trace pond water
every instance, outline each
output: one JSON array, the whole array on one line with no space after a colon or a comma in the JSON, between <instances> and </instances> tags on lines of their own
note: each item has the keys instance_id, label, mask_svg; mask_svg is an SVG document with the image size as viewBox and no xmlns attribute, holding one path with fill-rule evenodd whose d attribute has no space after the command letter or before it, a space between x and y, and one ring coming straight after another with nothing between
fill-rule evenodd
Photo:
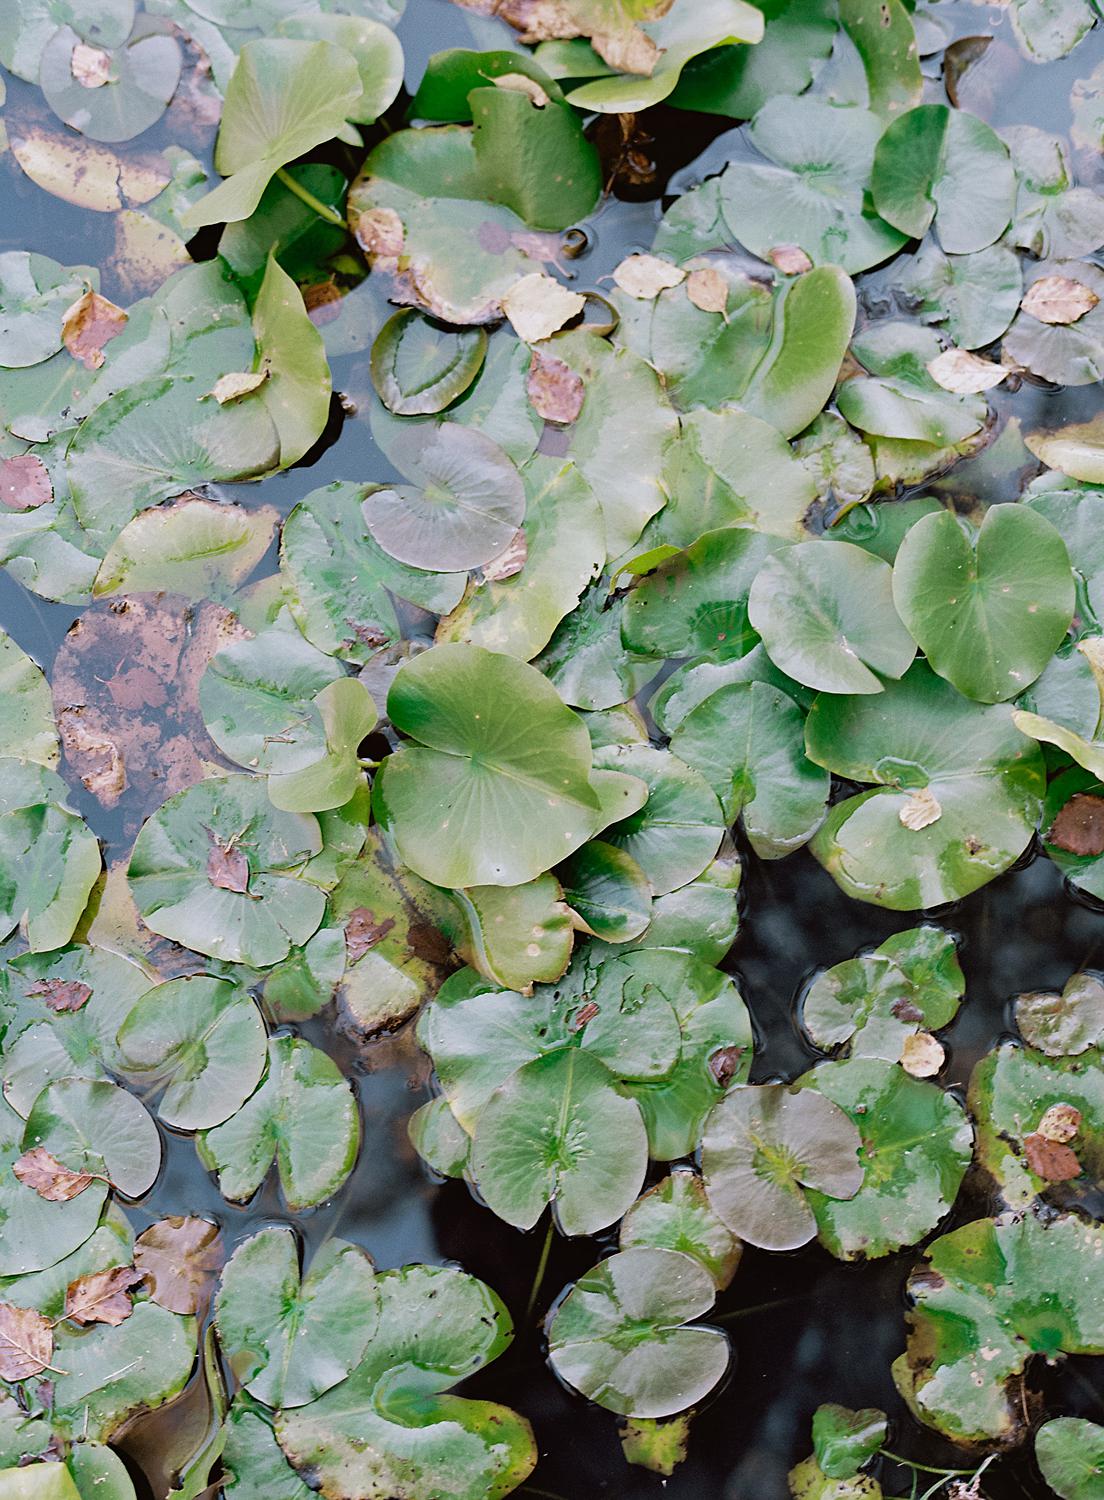
<instances>
[{"instance_id":1,"label":"pond water","mask_svg":"<svg viewBox=\"0 0 1104 1500\"><path fill-rule=\"evenodd\" d=\"M415 1261L455 1263L492 1284L514 1314L519 1333L506 1355L464 1387L464 1393L504 1401L530 1419L537 1435L540 1465L520 1493L577 1500L608 1494L638 1500L663 1494L675 1500L785 1500L787 1470L808 1453L810 1413L821 1400L886 1408L897 1420L894 1449L930 1465L961 1466L963 1453L910 1420L894 1392L889 1367L903 1347L903 1281L918 1257L914 1247L869 1265L840 1263L816 1244L785 1255L747 1249L740 1271L710 1317L731 1335L734 1354L729 1376L695 1416L688 1458L667 1481L625 1464L613 1418L562 1388L547 1366L542 1330L524 1317L544 1234L512 1231L480 1205L461 1182L432 1180L407 1140L407 1119L428 1093L430 1066L407 1030L358 1049L313 1021L296 1029L328 1050L355 1080L366 1141L354 1173L334 1201L291 1222L271 1181L246 1208L230 1206L198 1163L191 1137L166 1130L166 1163L155 1187L129 1214L137 1228L183 1210L219 1223L231 1247L264 1224L294 1222L312 1248L338 1232L363 1244L384 1269ZM811 973L869 948L920 919L850 900L808 852L767 864L740 843L745 865L740 933L723 967L738 980L753 1017L757 1041L752 1083L794 1078L816 1059L793 1017ZM946 1086L963 1098L970 1070L1011 1027L1010 1001L1021 990L1058 989L1075 970L1104 969L1104 914L1089 900L1070 895L1055 864L1031 851L1008 873L934 917L958 937L968 999L946 1034ZM994 59L978 68L963 103L997 126L1014 123L1067 132L1069 87L1104 61L1104 27L1099 26L1067 59L1038 68L1024 61L1011 42L1007 9L951 0L931 7L957 37L992 34ZM665 204L742 151L730 121L656 110L658 181L633 200L610 200L589 226L590 248L572 267L582 285L598 287L627 253L648 248ZM371 436L366 349L331 358L335 396L330 427L305 462L258 484L211 487L211 493L287 514L309 490L338 479L389 481L400 477ZM1070 391L1027 380L989 393L998 430L1009 437L940 479L937 490L956 499L1011 499L1040 465L1019 445L1017 432L1087 418L1099 410L1099 384ZM0 159L0 250L23 249L103 266L103 293L127 300L114 275L108 217L83 212L36 188L8 155ZM138 1421L121 1443L143 1496L162 1496L206 1421L202 1388L195 1382L179 1403ZM506 33L494 22L469 17L445 0L410 0L396 32L404 48L407 88L413 91L431 54L451 46L491 46ZM0 569L0 624L49 674L82 608L45 602ZM1054 1410L1104 1421L1104 1361L1074 1358L1033 1378ZM126 796L109 811L69 773L75 804L103 844L108 864L126 857L142 813ZM612 1229L604 1239L555 1240L538 1304L541 1312L615 1240ZM999 1460L986 1474L984 1493L997 1500L1050 1495L1028 1455ZM984 1185L968 1180L946 1229L992 1211ZM887 295L885 270L856 277L861 309L876 314ZM40 112L33 87L9 80L8 122ZM1078 181L1104 185L1104 156L1078 153ZM209 161L215 133L210 125L188 143ZM174 138L166 124L142 137L142 148ZM885 1492L908 1494L910 1475L899 1469ZM203 234L192 245L196 256L214 249ZM276 570L275 548L255 576Z\"/></svg>"}]
</instances>

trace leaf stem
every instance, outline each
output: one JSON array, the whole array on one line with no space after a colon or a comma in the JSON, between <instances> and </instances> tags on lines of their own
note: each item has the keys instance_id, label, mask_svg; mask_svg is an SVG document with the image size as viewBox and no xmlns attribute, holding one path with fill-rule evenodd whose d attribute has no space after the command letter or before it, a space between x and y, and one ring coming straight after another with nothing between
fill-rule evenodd
<instances>
[{"instance_id":1,"label":"leaf stem","mask_svg":"<svg viewBox=\"0 0 1104 1500\"><path fill-rule=\"evenodd\" d=\"M550 1211L547 1230L531 1289L525 1312L525 1324L531 1321L539 1293L548 1265L554 1233L554 1222Z\"/></svg>"},{"instance_id":2,"label":"leaf stem","mask_svg":"<svg viewBox=\"0 0 1104 1500\"><path fill-rule=\"evenodd\" d=\"M276 172L277 179L304 203L323 219L338 227L345 228L345 222L341 214L331 207L325 204L292 176L285 168L281 167Z\"/></svg>"},{"instance_id":3,"label":"leaf stem","mask_svg":"<svg viewBox=\"0 0 1104 1500\"><path fill-rule=\"evenodd\" d=\"M882 1447L879 1451L879 1456L898 1464L920 1472L948 1477L973 1477L979 1470L972 1469L938 1468L914 1461L895 1454Z\"/></svg>"}]
</instances>

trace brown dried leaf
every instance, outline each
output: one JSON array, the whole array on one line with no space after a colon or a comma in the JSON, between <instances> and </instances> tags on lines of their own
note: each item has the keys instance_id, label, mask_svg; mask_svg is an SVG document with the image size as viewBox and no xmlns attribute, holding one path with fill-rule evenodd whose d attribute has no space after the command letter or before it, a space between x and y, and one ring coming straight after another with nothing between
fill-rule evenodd
<instances>
[{"instance_id":1,"label":"brown dried leaf","mask_svg":"<svg viewBox=\"0 0 1104 1500\"><path fill-rule=\"evenodd\" d=\"M378 208L360 213L355 230L355 236L359 245L370 256L396 260L403 252L405 233L402 221L394 210L387 208Z\"/></svg>"},{"instance_id":2,"label":"brown dried leaf","mask_svg":"<svg viewBox=\"0 0 1104 1500\"><path fill-rule=\"evenodd\" d=\"M1074 1151L1067 1145L1051 1141L1041 1134L1035 1133L1023 1137L1024 1154L1031 1170L1038 1176L1049 1182L1059 1182L1070 1181L1080 1176L1082 1171L1081 1165Z\"/></svg>"},{"instance_id":3,"label":"brown dried leaf","mask_svg":"<svg viewBox=\"0 0 1104 1500\"><path fill-rule=\"evenodd\" d=\"M1036 1133L1048 1141L1061 1144L1066 1144L1077 1136L1082 1122L1082 1114L1074 1105L1064 1102L1060 1102L1048 1107L1038 1125Z\"/></svg>"},{"instance_id":4,"label":"brown dried leaf","mask_svg":"<svg viewBox=\"0 0 1104 1500\"><path fill-rule=\"evenodd\" d=\"M524 567L528 556L526 535L523 528L519 528L502 552L482 565L483 578L488 581L501 581L517 575Z\"/></svg>"},{"instance_id":5,"label":"brown dried leaf","mask_svg":"<svg viewBox=\"0 0 1104 1500\"><path fill-rule=\"evenodd\" d=\"M64 342L71 355L90 370L99 369L104 363L103 347L121 333L128 319L127 312L90 288L68 308L62 317L62 330Z\"/></svg>"},{"instance_id":6,"label":"brown dried leaf","mask_svg":"<svg viewBox=\"0 0 1104 1500\"><path fill-rule=\"evenodd\" d=\"M23 1154L11 1167L20 1182L34 1190L43 1199L50 1202L66 1202L78 1196L95 1180L107 1180L100 1175L83 1171L75 1172L66 1167L44 1147L37 1146Z\"/></svg>"},{"instance_id":7,"label":"brown dried leaf","mask_svg":"<svg viewBox=\"0 0 1104 1500\"><path fill-rule=\"evenodd\" d=\"M221 376L207 395L214 398L220 405L236 402L256 391L267 380L269 372L266 367L258 371L246 372L233 372Z\"/></svg>"},{"instance_id":8,"label":"brown dried leaf","mask_svg":"<svg viewBox=\"0 0 1104 1500\"><path fill-rule=\"evenodd\" d=\"M898 812L899 821L905 828L915 831L925 828L938 821L942 814L941 806L929 787L913 791Z\"/></svg>"},{"instance_id":9,"label":"brown dried leaf","mask_svg":"<svg viewBox=\"0 0 1104 1500\"><path fill-rule=\"evenodd\" d=\"M706 312L725 314L727 310L728 294L728 285L721 273L713 268L701 268L691 272L687 278L686 285L687 296L693 305Z\"/></svg>"},{"instance_id":10,"label":"brown dried leaf","mask_svg":"<svg viewBox=\"0 0 1104 1500\"><path fill-rule=\"evenodd\" d=\"M1010 373L1009 369L963 349L951 348L943 352L927 364L927 371L940 387L955 394L978 394L999 385Z\"/></svg>"},{"instance_id":11,"label":"brown dried leaf","mask_svg":"<svg viewBox=\"0 0 1104 1500\"><path fill-rule=\"evenodd\" d=\"M396 925L394 918L389 917L378 923L373 912L366 907L358 907L351 912L345 923L345 938L348 963L355 963L367 952L381 941Z\"/></svg>"},{"instance_id":12,"label":"brown dried leaf","mask_svg":"<svg viewBox=\"0 0 1104 1500\"><path fill-rule=\"evenodd\" d=\"M583 311L585 300L582 295L570 291L554 278L535 271L518 279L502 298L501 308L521 340L531 343L547 338Z\"/></svg>"},{"instance_id":13,"label":"brown dried leaf","mask_svg":"<svg viewBox=\"0 0 1104 1500\"><path fill-rule=\"evenodd\" d=\"M247 855L241 848L232 844L225 844L212 832L208 830L210 845L206 868L207 878L211 886L240 894L248 894L250 871Z\"/></svg>"},{"instance_id":14,"label":"brown dried leaf","mask_svg":"<svg viewBox=\"0 0 1104 1500\"><path fill-rule=\"evenodd\" d=\"M532 353L527 383L527 389L530 402L537 414L548 422L567 424L574 422L580 414L585 397L585 385L583 379L563 361L534 349Z\"/></svg>"},{"instance_id":15,"label":"brown dried leaf","mask_svg":"<svg viewBox=\"0 0 1104 1500\"><path fill-rule=\"evenodd\" d=\"M175 1314L194 1315L206 1299L211 1278L221 1268L224 1259L220 1232L217 1225L201 1217L189 1216L170 1216L155 1223L136 1238L134 1249L134 1266L147 1279L151 1300Z\"/></svg>"},{"instance_id":16,"label":"brown dried leaf","mask_svg":"<svg viewBox=\"0 0 1104 1500\"><path fill-rule=\"evenodd\" d=\"M768 252L768 260L785 275L801 275L812 269L812 262L809 256L799 245L781 245L773 248Z\"/></svg>"},{"instance_id":17,"label":"brown dried leaf","mask_svg":"<svg viewBox=\"0 0 1104 1500\"><path fill-rule=\"evenodd\" d=\"M19 1307L0 1301L0 1378L9 1381L20 1381L34 1376L49 1368L53 1352L53 1332L51 1323L35 1309Z\"/></svg>"},{"instance_id":18,"label":"brown dried leaf","mask_svg":"<svg viewBox=\"0 0 1104 1500\"><path fill-rule=\"evenodd\" d=\"M96 1322L117 1326L128 1318L133 1310L132 1290L143 1281L143 1273L132 1266L118 1266L81 1276L68 1285L65 1302L65 1315L84 1327Z\"/></svg>"},{"instance_id":19,"label":"brown dried leaf","mask_svg":"<svg viewBox=\"0 0 1104 1500\"><path fill-rule=\"evenodd\" d=\"M945 1061L945 1050L935 1037L926 1032L919 1032L907 1037L904 1042L900 1058L901 1065L911 1076L919 1078L928 1078L938 1074Z\"/></svg>"},{"instance_id":20,"label":"brown dried leaf","mask_svg":"<svg viewBox=\"0 0 1104 1500\"><path fill-rule=\"evenodd\" d=\"M600 57L616 71L651 77L663 51L647 34L637 27L608 33L594 33L591 37L591 44Z\"/></svg>"},{"instance_id":21,"label":"brown dried leaf","mask_svg":"<svg viewBox=\"0 0 1104 1500\"><path fill-rule=\"evenodd\" d=\"M600 1008L597 1003L588 1000L578 1009L569 1021L569 1030L576 1032L582 1031L588 1023L600 1013Z\"/></svg>"},{"instance_id":22,"label":"brown dried leaf","mask_svg":"<svg viewBox=\"0 0 1104 1500\"><path fill-rule=\"evenodd\" d=\"M83 87L90 89L104 86L111 79L111 58L108 52L79 41L73 48L71 59L71 72L75 81Z\"/></svg>"},{"instance_id":23,"label":"brown dried leaf","mask_svg":"<svg viewBox=\"0 0 1104 1500\"><path fill-rule=\"evenodd\" d=\"M53 500L53 487L48 470L39 458L29 453L0 460L0 502L8 511L22 512L35 509Z\"/></svg>"},{"instance_id":24,"label":"brown dried leaf","mask_svg":"<svg viewBox=\"0 0 1104 1500\"><path fill-rule=\"evenodd\" d=\"M542 109L550 103L550 97L537 81L521 73L505 73L492 78L493 86L506 90L525 94L536 107Z\"/></svg>"},{"instance_id":25,"label":"brown dried leaf","mask_svg":"<svg viewBox=\"0 0 1104 1500\"><path fill-rule=\"evenodd\" d=\"M640 300L653 300L664 290L677 286L687 279L687 274L683 269L660 257L649 254L633 254L622 260L613 272L613 280L618 287L629 295Z\"/></svg>"},{"instance_id":26,"label":"brown dried leaf","mask_svg":"<svg viewBox=\"0 0 1104 1500\"><path fill-rule=\"evenodd\" d=\"M1059 811L1046 836L1046 841L1058 848L1077 855L1099 855L1104 853L1104 798L1080 792L1070 798Z\"/></svg>"},{"instance_id":27,"label":"brown dried leaf","mask_svg":"<svg viewBox=\"0 0 1104 1500\"><path fill-rule=\"evenodd\" d=\"M1043 276L1033 282L1021 302L1021 309L1045 324L1073 324L1098 304L1099 298L1090 288L1072 278L1061 276Z\"/></svg>"},{"instance_id":28,"label":"brown dried leaf","mask_svg":"<svg viewBox=\"0 0 1104 1500\"><path fill-rule=\"evenodd\" d=\"M736 1074L744 1048L737 1045L729 1045L720 1048L710 1055L708 1062L709 1071L719 1087L726 1088Z\"/></svg>"},{"instance_id":29,"label":"brown dried leaf","mask_svg":"<svg viewBox=\"0 0 1104 1500\"><path fill-rule=\"evenodd\" d=\"M58 979L45 979L37 981L29 987L26 993L31 997L42 997L50 1010L54 1012L75 1012L80 1010L92 996L93 992L89 986L79 981L66 981Z\"/></svg>"}]
</instances>

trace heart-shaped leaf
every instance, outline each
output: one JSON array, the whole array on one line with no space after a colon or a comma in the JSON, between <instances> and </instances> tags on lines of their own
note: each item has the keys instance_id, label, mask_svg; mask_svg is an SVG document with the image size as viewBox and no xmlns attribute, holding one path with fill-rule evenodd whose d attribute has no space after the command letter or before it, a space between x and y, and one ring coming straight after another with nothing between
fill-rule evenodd
<instances>
[{"instance_id":1,"label":"heart-shaped leaf","mask_svg":"<svg viewBox=\"0 0 1104 1500\"><path fill-rule=\"evenodd\" d=\"M691 1169L681 1167L675 1169L657 1185L641 1195L622 1220L618 1248L625 1250L644 1246L680 1252L697 1258L711 1275L718 1290L724 1290L733 1278L742 1254L742 1246L709 1204L701 1178Z\"/></svg>"}]
</instances>

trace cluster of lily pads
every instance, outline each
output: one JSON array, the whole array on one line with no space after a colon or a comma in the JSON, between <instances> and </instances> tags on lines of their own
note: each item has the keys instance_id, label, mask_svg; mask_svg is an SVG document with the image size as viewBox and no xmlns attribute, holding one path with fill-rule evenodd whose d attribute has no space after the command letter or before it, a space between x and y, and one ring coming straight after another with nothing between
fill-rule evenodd
<instances>
[{"instance_id":1,"label":"cluster of lily pads","mask_svg":"<svg viewBox=\"0 0 1104 1500\"><path fill-rule=\"evenodd\" d=\"M866 1261L921 1247L894 1382L916 1422L988 1457L964 1475L976 1496L987 1464L1031 1435L1042 1476L1064 1500L1100 1500L1104 1429L1075 1416L1040 1422L1032 1361L1104 1353L1104 984L1091 972L1016 1002L1016 1029L976 1064L964 1099L947 1079L944 1041L966 994L953 935L927 920L813 975L794 1004L811 1066L778 1081L726 959L738 935L743 863L809 853L857 901L913 914L970 896L1039 843L1073 888L1104 901L1104 428L1098 420L1022 430L998 408L1020 390L1089 386L1104 377L1104 196L1076 182L1066 141L1029 125L995 129L966 107L989 44L967 48L941 6L858 0L461 0L481 49L437 52L406 96L396 0L13 0L0 14L0 60L13 80L3 128L13 174L111 224L115 250L105 271L21 249L0 253L0 562L29 593L82 611L48 678L9 633L0 637L0 1500L135 1500L117 1445L133 1420L202 1383L212 1420L177 1474L173 1496L437 1500L506 1496L534 1471L538 1441L523 1415L452 1389L505 1353L515 1328L496 1291L452 1265L376 1270L364 1245L330 1237L305 1265L294 1221L345 1189L363 1141L358 1097L332 1052L402 1031L431 1061L433 1093L410 1117L410 1141L437 1178L459 1178L506 1226L555 1234L606 1237L544 1321L547 1361L563 1384L621 1419L626 1458L670 1475L701 1403L719 1398L733 1349L710 1315L747 1247ZM612 190L661 186L645 149L658 105L732 123L656 223L653 243L595 269ZM894 1473L885 1413L823 1405L790 1486L798 1500L877 1498ZM131 1210L158 1181L167 1132L189 1136L228 1205L278 1185L282 1222L251 1223L227 1259L214 1221L173 1211L137 1233ZM1099 19L1091 0L1010 0L1009 29L1029 67L1073 54ZM341 424L367 423L380 456L377 474L312 485L301 474ZM1073 88L1074 145L1104 148L1104 83L1094 73ZM128 857L105 868L94 813L120 805L134 821ZM962 1220L969 1171L992 1187L994 1214ZM281 473L281 509L253 503L245 483ZM156 702L181 730L173 744L144 715ZM112 658L107 682L88 667L89 641Z\"/></svg>"}]
</instances>

